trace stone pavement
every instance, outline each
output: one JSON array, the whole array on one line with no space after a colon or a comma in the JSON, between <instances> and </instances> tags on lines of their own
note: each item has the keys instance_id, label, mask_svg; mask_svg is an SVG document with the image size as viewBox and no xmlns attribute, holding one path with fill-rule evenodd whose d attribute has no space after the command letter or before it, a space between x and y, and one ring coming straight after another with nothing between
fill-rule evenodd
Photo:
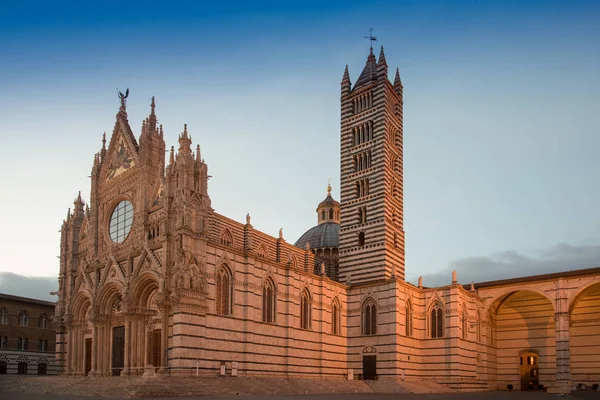
<instances>
[{"instance_id":1,"label":"stone pavement","mask_svg":"<svg viewBox=\"0 0 600 400\"><path fill-rule=\"evenodd\" d=\"M590 400L600 398L600 394L595 392L575 392L569 396L562 397L552 394L536 392L517 392L496 391L492 392L429 394L380 394L374 393L352 394L301 395L266 396L262 395L252 396L243 396L243 400L559 400ZM0 390L0 400L105 400L105 397L74 395L44 394L36 394L20 392L4 391ZM240 399L240 396L224 396L211 397L199 396L187 399L196 400L227 400ZM181 396L171 398L150 398L146 400L182 400Z\"/></svg>"}]
</instances>

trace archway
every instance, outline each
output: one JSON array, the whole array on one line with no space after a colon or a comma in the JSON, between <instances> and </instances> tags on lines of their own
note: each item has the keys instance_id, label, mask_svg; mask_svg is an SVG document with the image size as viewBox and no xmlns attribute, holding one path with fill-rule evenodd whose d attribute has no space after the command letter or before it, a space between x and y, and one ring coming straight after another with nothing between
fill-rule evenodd
<instances>
[{"instance_id":1,"label":"archway","mask_svg":"<svg viewBox=\"0 0 600 400\"><path fill-rule=\"evenodd\" d=\"M556 375L554 308L552 301L541 293L533 290L524 289L505 293L495 300L490 307L491 324L488 334L491 339L489 360L496 366L495 371L491 368L490 373L495 376L499 388L503 388L509 384L527 390L530 386L531 378L525 382L524 373L524 366L528 362L524 357L535 357L535 369L532 364L527 369L528 374L535 373L535 385L531 383L531 388L536 389L541 385L548 386L554 382Z\"/></svg>"},{"instance_id":2,"label":"archway","mask_svg":"<svg viewBox=\"0 0 600 400\"><path fill-rule=\"evenodd\" d=\"M591 285L582 290L573 300L570 307L570 352L571 380L574 384L578 384L582 383L590 386L597 382L600 375L600 336L597 332L600 332L600 282Z\"/></svg>"},{"instance_id":3,"label":"archway","mask_svg":"<svg viewBox=\"0 0 600 400\"><path fill-rule=\"evenodd\" d=\"M148 369L150 373L162 365L162 329L158 328L161 325L150 322L158 315L158 309L155 300L160 288L158 278L150 271L139 276L131 287L131 292L130 303L140 315L144 315L148 318L142 319L136 319L128 321L129 327L129 333L131 344L129 354L129 366L131 374L139 373L143 370Z\"/></svg>"}]
</instances>

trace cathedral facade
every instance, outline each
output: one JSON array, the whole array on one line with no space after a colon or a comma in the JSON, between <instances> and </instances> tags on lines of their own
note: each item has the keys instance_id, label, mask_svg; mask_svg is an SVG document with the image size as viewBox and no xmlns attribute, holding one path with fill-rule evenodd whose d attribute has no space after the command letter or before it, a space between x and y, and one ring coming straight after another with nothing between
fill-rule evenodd
<instances>
[{"instance_id":1,"label":"cathedral facade","mask_svg":"<svg viewBox=\"0 0 600 400\"><path fill-rule=\"evenodd\" d=\"M180 134L178 149L166 150L162 126L158 125L154 99L138 140L129 125L124 94L109 143L104 137L100 151L94 155L90 203L77 196L62 225L58 303L56 307L57 359L66 374L81 375L225 374L230 375L269 375L350 379L430 379L457 389L546 387L560 392L577 383L593 384L600 380L600 268L490 282L459 284L455 273L447 286L430 288L405 282L403 207L403 86L397 69L393 82L389 78L383 47L377 59L372 50L357 81L352 85L347 67L341 81L341 201L332 198L331 187L317 209L317 224L291 245L283 236L273 237L253 228L250 215L241 223L218 213L212 208L208 187L208 168L197 145L194 149L186 125Z\"/></svg>"}]
</instances>

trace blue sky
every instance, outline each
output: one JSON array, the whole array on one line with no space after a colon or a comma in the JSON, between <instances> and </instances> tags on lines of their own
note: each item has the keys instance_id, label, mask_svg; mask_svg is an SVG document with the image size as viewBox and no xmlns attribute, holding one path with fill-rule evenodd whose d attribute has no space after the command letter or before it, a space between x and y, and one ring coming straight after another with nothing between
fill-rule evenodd
<instances>
[{"instance_id":1,"label":"blue sky","mask_svg":"<svg viewBox=\"0 0 600 400\"><path fill-rule=\"evenodd\" d=\"M600 265L600 214L597 210L600 132L597 115L600 108L600 3L591 1L419 1L191 2L98 2L83 8L81 2L4 2L0 14L0 135L4 152L0 162L0 178L3 188L0 270L35 276L57 276L60 224L79 189L89 199L89 172L103 132L111 133L119 103L115 90L129 88L128 112L133 131L139 135L142 120L148 114L151 95L156 96L158 118L165 128L167 146L173 145L186 122L195 144L200 144L211 175L209 190L215 210L241 222L249 211L254 227L275 236L281 226L290 243L316 223L315 207L324 196L329 177L339 199L339 84L346 63L355 82L368 55L368 42L363 38L371 27L385 49L390 70L399 65L404 86L405 223L408 281L424 274L426 284L448 282L452 268L459 270L459 280L468 281Z\"/></svg>"}]
</instances>

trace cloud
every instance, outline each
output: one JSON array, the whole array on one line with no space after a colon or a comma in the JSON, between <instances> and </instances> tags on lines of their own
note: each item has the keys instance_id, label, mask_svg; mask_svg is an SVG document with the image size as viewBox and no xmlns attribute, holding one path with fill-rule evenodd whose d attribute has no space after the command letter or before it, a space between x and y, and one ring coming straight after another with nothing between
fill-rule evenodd
<instances>
[{"instance_id":1,"label":"cloud","mask_svg":"<svg viewBox=\"0 0 600 400\"><path fill-rule=\"evenodd\" d=\"M56 301L58 297L49 294L50 292L58 290L58 282L56 277L32 277L20 275L8 272L0 272L0 293L1 293L49 301Z\"/></svg>"},{"instance_id":2,"label":"cloud","mask_svg":"<svg viewBox=\"0 0 600 400\"><path fill-rule=\"evenodd\" d=\"M521 254L515 251L508 251L495 254L489 257L469 257L456 260L449 263L448 267L436 273L423 276L423 285L430 287L450 284L452 271L456 269L458 281L464 284L472 281L479 282L528 276L596 267L600 266L600 245L572 245L564 243L560 243L549 249L532 256Z\"/></svg>"}]
</instances>

